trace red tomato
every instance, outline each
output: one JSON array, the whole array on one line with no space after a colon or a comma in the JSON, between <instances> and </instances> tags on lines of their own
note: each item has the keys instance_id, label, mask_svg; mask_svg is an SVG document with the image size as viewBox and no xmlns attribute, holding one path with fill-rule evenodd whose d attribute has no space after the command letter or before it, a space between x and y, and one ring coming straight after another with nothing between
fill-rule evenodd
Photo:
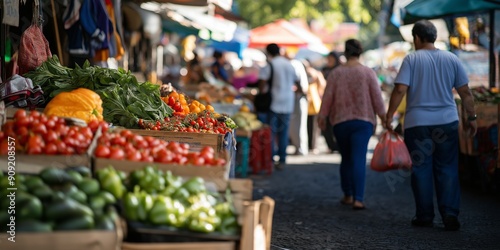
<instances>
[{"instance_id":1,"label":"red tomato","mask_svg":"<svg viewBox=\"0 0 500 250\"><path fill-rule=\"evenodd\" d=\"M41 115L41 113L35 110L33 111L31 111L29 116L35 118L39 118Z\"/></svg>"},{"instance_id":2,"label":"red tomato","mask_svg":"<svg viewBox=\"0 0 500 250\"><path fill-rule=\"evenodd\" d=\"M135 144L136 148L141 149L145 149L149 147L148 142L144 140L138 140L140 141L136 141Z\"/></svg>"},{"instance_id":3,"label":"red tomato","mask_svg":"<svg viewBox=\"0 0 500 250\"><path fill-rule=\"evenodd\" d=\"M39 119L39 122L43 124L45 124L48 120L47 116L46 116L42 114L41 114L38 119Z\"/></svg>"},{"instance_id":4,"label":"red tomato","mask_svg":"<svg viewBox=\"0 0 500 250\"><path fill-rule=\"evenodd\" d=\"M54 126L54 131L61 135L65 135L66 136L69 130L69 127L63 124L57 123L55 127Z\"/></svg>"},{"instance_id":5,"label":"red tomato","mask_svg":"<svg viewBox=\"0 0 500 250\"><path fill-rule=\"evenodd\" d=\"M79 129L81 134L86 138L88 139L92 139L93 137L93 133L91 128L89 127L82 127Z\"/></svg>"},{"instance_id":6,"label":"red tomato","mask_svg":"<svg viewBox=\"0 0 500 250\"><path fill-rule=\"evenodd\" d=\"M16 130L16 132L17 136L21 137L24 136L29 135L29 132L27 127L25 126L21 127L18 127Z\"/></svg>"},{"instance_id":7,"label":"red tomato","mask_svg":"<svg viewBox=\"0 0 500 250\"><path fill-rule=\"evenodd\" d=\"M48 143L56 141L58 138L58 136L56 132L52 130L49 130L44 136L44 138L43 136L45 142Z\"/></svg>"},{"instance_id":8,"label":"red tomato","mask_svg":"<svg viewBox=\"0 0 500 250\"><path fill-rule=\"evenodd\" d=\"M213 154L215 153L215 149L214 151L213 147L208 146L204 146L200 151L200 153L204 153L204 152L208 153Z\"/></svg>"},{"instance_id":9,"label":"red tomato","mask_svg":"<svg viewBox=\"0 0 500 250\"><path fill-rule=\"evenodd\" d=\"M123 149L117 147L113 147L110 149L110 153L109 158L112 159L121 160L125 158L125 151L124 153Z\"/></svg>"},{"instance_id":10,"label":"red tomato","mask_svg":"<svg viewBox=\"0 0 500 250\"><path fill-rule=\"evenodd\" d=\"M7 155L9 151L8 148L8 140L3 140L0 144L0 155Z\"/></svg>"},{"instance_id":11,"label":"red tomato","mask_svg":"<svg viewBox=\"0 0 500 250\"><path fill-rule=\"evenodd\" d=\"M67 146L64 142L60 140L56 140L54 143L57 147L58 153L61 154L65 154L67 151Z\"/></svg>"},{"instance_id":12,"label":"red tomato","mask_svg":"<svg viewBox=\"0 0 500 250\"><path fill-rule=\"evenodd\" d=\"M128 137L129 135L134 134L129 130L123 130L119 132L120 136L124 137Z\"/></svg>"},{"instance_id":13,"label":"red tomato","mask_svg":"<svg viewBox=\"0 0 500 250\"><path fill-rule=\"evenodd\" d=\"M126 142L127 144L126 138L117 136L118 137L115 137L110 140L111 144L111 145L116 146L125 146Z\"/></svg>"},{"instance_id":14,"label":"red tomato","mask_svg":"<svg viewBox=\"0 0 500 250\"><path fill-rule=\"evenodd\" d=\"M212 161L212 165L217 166L224 166L226 164L226 160L222 158L214 158Z\"/></svg>"},{"instance_id":15,"label":"red tomato","mask_svg":"<svg viewBox=\"0 0 500 250\"><path fill-rule=\"evenodd\" d=\"M4 136L5 136L3 131L0 131L0 141L3 140Z\"/></svg>"},{"instance_id":16,"label":"red tomato","mask_svg":"<svg viewBox=\"0 0 500 250\"><path fill-rule=\"evenodd\" d=\"M25 110L21 109L20 109L16 111L14 115L14 119L17 120L21 118L21 117L25 117L27 116L27 112Z\"/></svg>"},{"instance_id":17,"label":"red tomato","mask_svg":"<svg viewBox=\"0 0 500 250\"><path fill-rule=\"evenodd\" d=\"M127 153L127 160L134 161L140 161L142 160L142 156L140 152L138 151L131 151Z\"/></svg>"},{"instance_id":18,"label":"red tomato","mask_svg":"<svg viewBox=\"0 0 500 250\"><path fill-rule=\"evenodd\" d=\"M95 150L95 153L96 157L101 158L108 158L111 152L109 147L102 145L98 145Z\"/></svg>"},{"instance_id":19,"label":"red tomato","mask_svg":"<svg viewBox=\"0 0 500 250\"><path fill-rule=\"evenodd\" d=\"M201 166L205 164L205 158L201 157L198 157L194 159L193 164L196 166Z\"/></svg>"},{"instance_id":20,"label":"red tomato","mask_svg":"<svg viewBox=\"0 0 500 250\"><path fill-rule=\"evenodd\" d=\"M44 149L44 153L48 155L53 155L58 153L58 149L56 144L52 142L50 143L48 143Z\"/></svg>"},{"instance_id":21,"label":"red tomato","mask_svg":"<svg viewBox=\"0 0 500 250\"><path fill-rule=\"evenodd\" d=\"M96 132L99 126L99 121L95 120L93 120L91 121L86 125L91 129L91 130L94 134Z\"/></svg>"},{"instance_id":22,"label":"red tomato","mask_svg":"<svg viewBox=\"0 0 500 250\"><path fill-rule=\"evenodd\" d=\"M21 117L15 120L15 125L17 128L22 127L28 127L28 126L30 123L30 119L27 117Z\"/></svg>"},{"instance_id":23,"label":"red tomato","mask_svg":"<svg viewBox=\"0 0 500 250\"><path fill-rule=\"evenodd\" d=\"M102 120L99 124L100 127L102 132L105 133L107 132L109 128L109 124L107 122L103 121Z\"/></svg>"}]
</instances>

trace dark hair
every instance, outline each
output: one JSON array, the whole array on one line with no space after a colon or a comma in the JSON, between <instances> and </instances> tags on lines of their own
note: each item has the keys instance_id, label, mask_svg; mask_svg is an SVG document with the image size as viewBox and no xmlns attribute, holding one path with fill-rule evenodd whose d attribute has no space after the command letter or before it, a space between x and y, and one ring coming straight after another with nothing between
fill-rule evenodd
<instances>
[{"instance_id":1,"label":"dark hair","mask_svg":"<svg viewBox=\"0 0 500 250\"><path fill-rule=\"evenodd\" d=\"M437 32L436 28L433 23L427 20L421 20L417 22L416 22L412 30L412 34L414 38L415 37L418 36L422 42L434 43L436 41L437 37Z\"/></svg>"},{"instance_id":2,"label":"dark hair","mask_svg":"<svg viewBox=\"0 0 500 250\"><path fill-rule=\"evenodd\" d=\"M267 53L271 55L272 56L276 56L280 54L280 49L278 45L274 43L273 43L266 45L266 49Z\"/></svg>"},{"instance_id":3,"label":"dark hair","mask_svg":"<svg viewBox=\"0 0 500 250\"><path fill-rule=\"evenodd\" d=\"M339 52L335 51L332 51L326 56L331 57L335 59L335 65L334 67L338 66L341 62L340 63L340 58L341 54Z\"/></svg>"},{"instance_id":4,"label":"dark hair","mask_svg":"<svg viewBox=\"0 0 500 250\"><path fill-rule=\"evenodd\" d=\"M223 58L222 57L223 55L221 51L214 51L213 53L213 57L217 59Z\"/></svg>"},{"instance_id":5,"label":"dark hair","mask_svg":"<svg viewBox=\"0 0 500 250\"><path fill-rule=\"evenodd\" d=\"M354 57L358 57L363 53L363 49L361 44L360 41L359 41L355 39L350 39L345 42L345 50L344 54L346 58Z\"/></svg>"}]
</instances>

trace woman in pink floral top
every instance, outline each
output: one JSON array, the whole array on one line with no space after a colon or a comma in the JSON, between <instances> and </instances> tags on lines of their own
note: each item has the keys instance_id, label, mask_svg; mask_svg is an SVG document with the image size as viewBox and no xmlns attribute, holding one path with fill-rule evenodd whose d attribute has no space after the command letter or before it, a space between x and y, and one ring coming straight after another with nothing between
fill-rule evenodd
<instances>
[{"instance_id":1,"label":"woman in pink floral top","mask_svg":"<svg viewBox=\"0 0 500 250\"><path fill-rule=\"evenodd\" d=\"M385 107L375 72L358 61L363 50L359 40L351 39L346 41L344 54L347 59L346 63L334 69L327 79L327 86L323 97L318 120L320 128L325 129L327 118L332 125L342 158L340 169L341 185L344 196L340 203L352 205L354 210L365 209L363 202L365 183L367 145L377 123L376 114L383 121L385 117Z\"/></svg>"}]
</instances>

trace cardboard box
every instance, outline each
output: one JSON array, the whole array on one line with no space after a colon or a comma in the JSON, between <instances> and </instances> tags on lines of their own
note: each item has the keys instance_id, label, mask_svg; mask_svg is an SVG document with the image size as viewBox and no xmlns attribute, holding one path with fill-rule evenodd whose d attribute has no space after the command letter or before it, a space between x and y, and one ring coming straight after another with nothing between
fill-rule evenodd
<instances>
[{"instance_id":1,"label":"cardboard box","mask_svg":"<svg viewBox=\"0 0 500 250\"><path fill-rule=\"evenodd\" d=\"M93 230L86 231L64 231L45 233L29 233L19 232L15 238L15 243L7 240L8 235L4 233L0 235L0 249L19 250L35 249L40 250L112 250L119 249L122 239L120 235L117 231Z\"/></svg>"},{"instance_id":2,"label":"cardboard box","mask_svg":"<svg viewBox=\"0 0 500 250\"><path fill-rule=\"evenodd\" d=\"M215 152L219 153L225 151L225 147L224 140L225 135L221 134L200 133L186 132L180 132L160 131L152 130L134 129L130 129L133 133L144 136L150 136L161 139L167 141L173 141L181 143L185 143L189 144L191 149L198 150L206 146L210 146L214 148Z\"/></svg>"}]
</instances>

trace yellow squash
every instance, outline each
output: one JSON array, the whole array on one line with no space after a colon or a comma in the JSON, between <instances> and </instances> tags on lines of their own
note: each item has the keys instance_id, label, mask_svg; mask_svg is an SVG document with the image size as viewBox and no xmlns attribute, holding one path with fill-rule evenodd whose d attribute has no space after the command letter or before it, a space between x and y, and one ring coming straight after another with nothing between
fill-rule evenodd
<instances>
[{"instance_id":1,"label":"yellow squash","mask_svg":"<svg viewBox=\"0 0 500 250\"><path fill-rule=\"evenodd\" d=\"M55 96L46 106L44 110L44 113L49 116L51 115L81 119L88 123L93 120L103 121L103 114L102 101L99 95L91 90L84 88L80 88L69 92L63 92Z\"/></svg>"}]
</instances>

